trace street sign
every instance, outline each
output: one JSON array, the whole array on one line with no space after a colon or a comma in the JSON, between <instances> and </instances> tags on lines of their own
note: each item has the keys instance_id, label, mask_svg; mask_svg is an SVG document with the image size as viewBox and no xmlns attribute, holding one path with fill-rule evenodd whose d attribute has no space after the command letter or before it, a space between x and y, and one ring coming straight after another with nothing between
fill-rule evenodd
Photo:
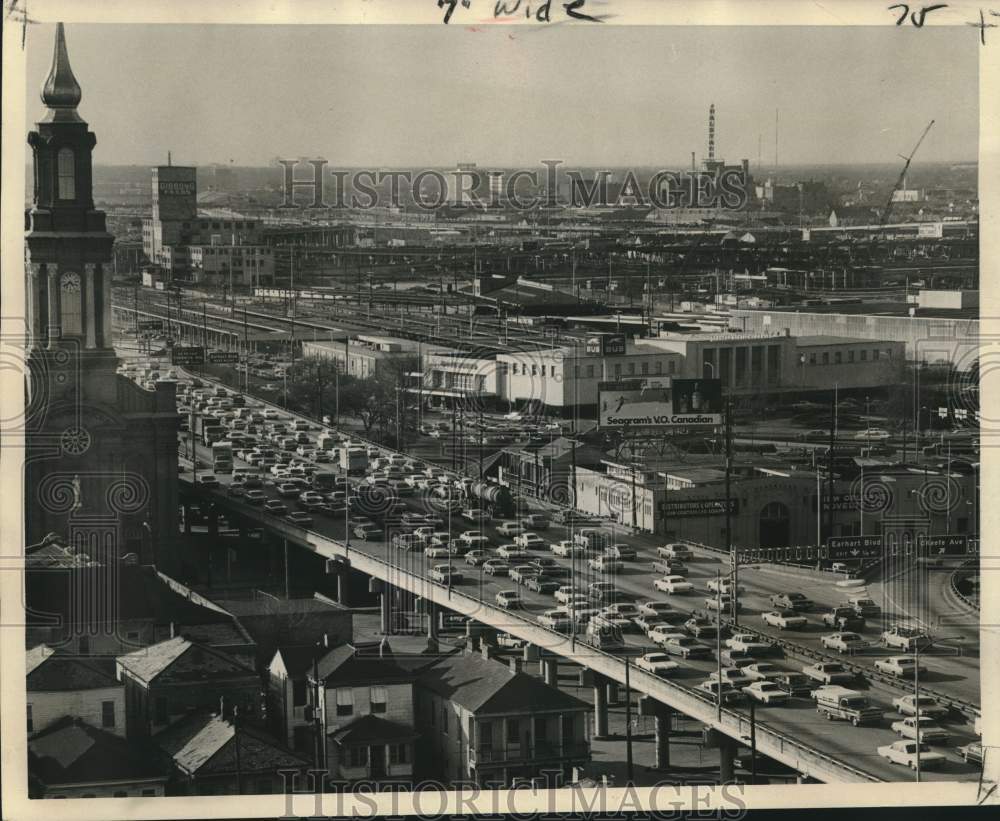
<instances>
[{"instance_id":1,"label":"street sign","mask_svg":"<svg viewBox=\"0 0 1000 821\"><path fill-rule=\"evenodd\" d=\"M962 535L943 535L933 536L921 534L917 536L918 550L918 555L965 555L971 552L978 552L978 540L976 540L975 551L970 551L969 537Z\"/></svg>"},{"instance_id":2,"label":"street sign","mask_svg":"<svg viewBox=\"0 0 1000 821\"><path fill-rule=\"evenodd\" d=\"M851 536L849 537L832 537L827 540L828 556L830 560L872 558L881 556L883 545L882 536Z\"/></svg>"},{"instance_id":3,"label":"street sign","mask_svg":"<svg viewBox=\"0 0 1000 821\"><path fill-rule=\"evenodd\" d=\"M139 321L138 326L138 330L161 330L164 325L163 320L145 320L143 321Z\"/></svg>"},{"instance_id":4,"label":"street sign","mask_svg":"<svg viewBox=\"0 0 1000 821\"><path fill-rule=\"evenodd\" d=\"M174 345L171 351L171 364L183 367L198 366L203 365L205 361L205 351L203 346L180 346Z\"/></svg>"},{"instance_id":5,"label":"street sign","mask_svg":"<svg viewBox=\"0 0 1000 821\"><path fill-rule=\"evenodd\" d=\"M222 351L211 351L208 355L208 361L213 364L232 363L239 363L239 356L238 352Z\"/></svg>"}]
</instances>

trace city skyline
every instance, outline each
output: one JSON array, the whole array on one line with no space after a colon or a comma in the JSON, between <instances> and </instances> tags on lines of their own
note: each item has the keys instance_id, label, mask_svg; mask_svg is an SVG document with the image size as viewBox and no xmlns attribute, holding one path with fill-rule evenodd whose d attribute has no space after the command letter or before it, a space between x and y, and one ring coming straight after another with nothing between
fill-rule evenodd
<instances>
[{"instance_id":1,"label":"city skyline","mask_svg":"<svg viewBox=\"0 0 1000 821\"><path fill-rule=\"evenodd\" d=\"M955 29L926 30L918 44L912 33L870 28L686 28L682 31L635 27L603 30L600 37L584 29L494 29L462 35L442 27L400 27L71 25L67 30L75 71L85 90L80 114L109 135L95 148L96 165L161 164L170 150L176 164L266 166L275 157L325 156L335 167L449 167L462 160L511 168L553 158L578 166L686 167L694 150L700 163L707 153L708 106L716 104L716 156L771 169L775 160L775 114L778 110L778 166L894 162L910 149L930 118L937 124L919 154L921 163L974 161L978 150L978 64ZM31 123L43 114L36 81L51 59L51 26L34 26L28 36L27 115ZM798 112L809 111L818 88L826 90L823 118L803 118ZM747 76L739 65L753 59L753 82L720 84L713 78ZM634 69L608 77L606 68L626 53ZM794 89L785 83L789 63L803 65ZM628 78L661 78L640 87ZM714 66L704 81L699 66ZM163 55L151 69L149 54Z\"/></svg>"}]
</instances>

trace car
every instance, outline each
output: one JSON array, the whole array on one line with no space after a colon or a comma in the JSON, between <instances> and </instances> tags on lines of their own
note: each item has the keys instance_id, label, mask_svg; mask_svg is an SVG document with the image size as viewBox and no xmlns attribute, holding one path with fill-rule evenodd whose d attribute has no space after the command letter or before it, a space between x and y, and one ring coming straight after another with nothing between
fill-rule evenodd
<instances>
[{"instance_id":1,"label":"car","mask_svg":"<svg viewBox=\"0 0 1000 821\"><path fill-rule=\"evenodd\" d=\"M382 535L382 529L373 524L369 525L355 526L353 530L353 535L357 538L363 541L370 541L379 539Z\"/></svg>"},{"instance_id":2,"label":"car","mask_svg":"<svg viewBox=\"0 0 1000 821\"><path fill-rule=\"evenodd\" d=\"M503 590L496 593L495 597L495 601L498 606L505 609L517 609L522 607L523 603L519 592L508 590Z\"/></svg>"},{"instance_id":3,"label":"car","mask_svg":"<svg viewBox=\"0 0 1000 821\"><path fill-rule=\"evenodd\" d=\"M837 662L819 662L803 666L802 673L810 678L823 684L831 684L852 683L855 679L855 674L847 669L841 664Z\"/></svg>"},{"instance_id":4,"label":"car","mask_svg":"<svg viewBox=\"0 0 1000 821\"><path fill-rule=\"evenodd\" d=\"M824 625L840 630L857 631L864 629L866 622L865 618L857 613L852 607L844 606L838 606L823 614L822 621Z\"/></svg>"},{"instance_id":5,"label":"car","mask_svg":"<svg viewBox=\"0 0 1000 821\"><path fill-rule=\"evenodd\" d=\"M247 502L254 505L261 505L267 500L267 496L262 490L248 490L244 492L244 497Z\"/></svg>"},{"instance_id":6,"label":"car","mask_svg":"<svg viewBox=\"0 0 1000 821\"><path fill-rule=\"evenodd\" d=\"M588 566L596 572L603 573L616 573L620 571L625 567L621 560L611 558L603 555L588 559Z\"/></svg>"},{"instance_id":7,"label":"car","mask_svg":"<svg viewBox=\"0 0 1000 821\"><path fill-rule=\"evenodd\" d=\"M803 441L812 442L825 442L829 440L830 436L829 430L813 429L799 434L798 438Z\"/></svg>"},{"instance_id":8,"label":"car","mask_svg":"<svg viewBox=\"0 0 1000 821\"><path fill-rule=\"evenodd\" d=\"M657 553L661 558L687 561L693 558L692 552L687 544L678 542L673 542L657 548Z\"/></svg>"},{"instance_id":9,"label":"car","mask_svg":"<svg viewBox=\"0 0 1000 821\"><path fill-rule=\"evenodd\" d=\"M922 695L919 699L919 714L934 719L942 719L950 715L950 708L937 702L934 698ZM911 694L893 698L892 705L902 716L914 716L917 712L917 697Z\"/></svg>"},{"instance_id":10,"label":"car","mask_svg":"<svg viewBox=\"0 0 1000 821\"><path fill-rule=\"evenodd\" d=\"M714 677L700 683L697 688L698 689L721 701L722 704L738 704L744 701L746 697L742 690L725 681L721 683Z\"/></svg>"},{"instance_id":11,"label":"car","mask_svg":"<svg viewBox=\"0 0 1000 821\"><path fill-rule=\"evenodd\" d=\"M783 611L775 610L761 613L761 618L764 623L770 626L775 627L781 630L792 629L802 629L806 627L808 623L807 619L800 615L796 615L794 610L789 610Z\"/></svg>"},{"instance_id":12,"label":"car","mask_svg":"<svg viewBox=\"0 0 1000 821\"><path fill-rule=\"evenodd\" d=\"M453 584L459 584L462 580L462 575L447 564L441 564L433 566L428 572L428 578L434 581L444 584L450 583Z\"/></svg>"},{"instance_id":13,"label":"car","mask_svg":"<svg viewBox=\"0 0 1000 821\"><path fill-rule=\"evenodd\" d=\"M565 604L574 599L579 597L586 598L586 596L578 591L571 585L562 585L554 592L554 598L560 603Z\"/></svg>"},{"instance_id":14,"label":"car","mask_svg":"<svg viewBox=\"0 0 1000 821\"><path fill-rule=\"evenodd\" d=\"M898 649L907 652L922 648L930 644L932 640L928 634L918 628L897 625L881 633L880 639L883 645L888 648Z\"/></svg>"},{"instance_id":15,"label":"car","mask_svg":"<svg viewBox=\"0 0 1000 821\"><path fill-rule=\"evenodd\" d=\"M525 549L515 545L510 544L506 545L502 545L495 551L500 558L507 560L527 559L529 555Z\"/></svg>"},{"instance_id":16,"label":"car","mask_svg":"<svg viewBox=\"0 0 1000 821\"><path fill-rule=\"evenodd\" d=\"M608 613L603 609L591 620L601 625L615 630L617 634L620 634L634 630L635 626L631 618L618 615L613 613Z\"/></svg>"},{"instance_id":17,"label":"car","mask_svg":"<svg viewBox=\"0 0 1000 821\"><path fill-rule=\"evenodd\" d=\"M724 667L719 671L714 672L709 676L709 680L718 680L721 672L721 680L734 686L742 688L752 683L752 679L744 672L742 668L729 666L731 667Z\"/></svg>"},{"instance_id":18,"label":"car","mask_svg":"<svg viewBox=\"0 0 1000 821\"><path fill-rule=\"evenodd\" d=\"M599 616L600 612L598 609L586 606L586 602L574 601L566 605L567 610L571 616L578 624L583 625L587 624L591 620Z\"/></svg>"},{"instance_id":19,"label":"car","mask_svg":"<svg viewBox=\"0 0 1000 821\"><path fill-rule=\"evenodd\" d=\"M287 512L287 506L283 503L277 500L272 499L264 503L264 509L269 513L277 515L285 515Z\"/></svg>"},{"instance_id":20,"label":"car","mask_svg":"<svg viewBox=\"0 0 1000 821\"><path fill-rule=\"evenodd\" d=\"M780 688L775 682L767 680L755 680L750 684L742 687L742 691L747 694L750 698L767 705L778 704L782 704L788 701L790 695Z\"/></svg>"},{"instance_id":21,"label":"car","mask_svg":"<svg viewBox=\"0 0 1000 821\"><path fill-rule=\"evenodd\" d=\"M593 582L588 586L588 593L592 601L595 600L600 602L611 603L615 601L619 598L619 594L613 582L601 581Z\"/></svg>"},{"instance_id":22,"label":"car","mask_svg":"<svg viewBox=\"0 0 1000 821\"><path fill-rule=\"evenodd\" d=\"M677 670L681 668L680 664L672 660L667 653L659 652L651 652L643 655L636 659L635 666L639 669L644 670L658 676L665 677Z\"/></svg>"},{"instance_id":23,"label":"car","mask_svg":"<svg viewBox=\"0 0 1000 821\"><path fill-rule=\"evenodd\" d=\"M769 662L757 662L747 665L742 668L753 681L765 680L772 681L783 675L786 671Z\"/></svg>"},{"instance_id":24,"label":"car","mask_svg":"<svg viewBox=\"0 0 1000 821\"><path fill-rule=\"evenodd\" d=\"M883 441L891 438L889 433L883 429L879 428L867 428L857 432L854 437L857 440L874 440Z\"/></svg>"},{"instance_id":25,"label":"car","mask_svg":"<svg viewBox=\"0 0 1000 821\"><path fill-rule=\"evenodd\" d=\"M644 613L633 618L633 623L640 632L648 637L651 631L659 627L667 627L668 623L662 615L654 614Z\"/></svg>"},{"instance_id":26,"label":"car","mask_svg":"<svg viewBox=\"0 0 1000 821\"><path fill-rule=\"evenodd\" d=\"M814 681L801 673L795 672L783 671L781 674L771 679L778 687L786 692L791 696L808 696L816 685Z\"/></svg>"},{"instance_id":27,"label":"car","mask_svg":"<svg viewBox=\"0 0 1000 821\"><path fill-rule=\"evenodd\" d=\"M881 616L882 611L880 606L870 598L862 597L850 597L847 602L847 606L851 607L857 614L867 619Z\"/></svg>"},{"instance_id":28,"label":"car","mask_svg":"<svg viewBox=\"0 0 1000 821\"><path fill-rule=\"evenodd\" d=\"M776 645L763 639L752 633L737 633L725 640L725 646L731 649L736 649L743 650L754 655L767 655L771 653L776 649Z\"/></svg>"},{"instance_id":29,"label":"car","mask_svg":"<svg viewBox=\"0 0 1000 821\"><path fill-rule=\"evenodd\" d=\"M707 597L703 599L704 606L707 610L716 611L720 611L724 613L731 613L734 607L738 609L741 608L739 602L734 602L731 596L727 594L719 594Z\"/></svg>"},{"instance_id":30,"label":"car","mask_svg":"<svg viewBox=\"0 0 1000 821\"><path fill-rule=\"evenodd\" d=\"M530 576L524 581L524 586L528 589L543 594L549 594L554 593L560 586L560 582L544 575Z\"/></svg>"},{"instance_id":31,"label":"car","mask_svg":"<svg viewBox=\"0 0 1000 821\"><path fill-rule=\"evenodd\" d=\"M923 674L927 672L927 668L923 664L918 665L914 657L908 656L891 656L893 657L880 658L875 661L874 668L879 672L902 678L912 679L915 674ZM919 670L915 669L919 666Z\"/></svg>"},{"instance_id":32,"label":"car","mask_svg":"<svg viewBox=\"0 0 1000 821\"><path fill-rule=\"evenodd\" d=\"M659 615L673 611L673 607L669 602L663 601L649 600L638 604L637 608L639 615Z\"/></svg>"},{"instance_id":33,"label":"car","mask_svg":"<svg viewBox=\"0 0 1000 821\"><path fill-rule=\"evenodd\" d=\"M572 628L572 619L569 613L563 608L556 608L545 611L536 618L537 622L542 626L558 632L569 632Z\"/></svg>"},{"instance_id":34,"label":"car","mask_svg":"<svg viewBox=\"0 0 1000 821\"><path fill-rule=\"evenodd\" d=\"M678 560L666 559L656 559L651 564L653 572L659 575L679 575L684 576L688 575L688 570L687 565Z\"/></svg>"},{"instance_id":35,"label":"car","mask_svg":"<svg viewBox=\"0 0 1000 821\"><path fill-rule=\"evenodd\" d=\"M709 580L706 585L707 589L711 592L716 593L721 593L725 595L732 595L733 591L733 584L731 579L726 577L718 577ZM737 593L741 593L745 592L745 588L739 584Z\"/></svg>"},{"instance_id":36,"label":"car","mask_svg":"<svg viewBox=\"0 0 1000 821\"><path fill-rule=\"evenodd\" d=\"M675 575L660 577L653 582L653 586L656 590L670 594L683 594L692 592L694 589L694 585L682 576Z\"/></svg>"},{"instance_id":37,"label":"car","mask_svg":"<svg viewBox=\"0 0 1000 821\"><path fill-rule=\"evenodd\" d=\"M976 741L956 748L956 751L967 763L982 766L984 758L982 742Z\"/></svg>"},{"instance_id":38,"label":"car","mask_svg":"<svg viewBox=\"0 0 1000 821\"><path fill-rule=\"evenodd\" d=\"M447 546L439 545L430 545L424 548L424 555L429 558L446 558L451 555L451 551Z\"/></svg>"},{"instance_id":39,"label":"car","mask_svg":"<svg viewBox=\"0 0 1000 821\"><path fill-rule=\"evenodd\" d=\"M276 489L278 494L284 498L294 498L298 496L300 492L300 488L297 484L289 482L285 482L278 485Z\"/></svg>"},{"instance_id":40,"label":"car","mask_svg":"<svg viewBox=\"0 0 1000 821\"><path fill-rule=\"evenodd\" d=\"M853 653L868 647L870 643L857 633L851 632L840 632L827 635L821 637L820 642L821 646L826 649L835 650L840 653Z\"/></svg>"},{"instance_id":41,"label":"car","mask_svg":"<svg viewBox=\"0 0 1000 821\"><path fill-rule=\"evenodd\" d=\"M604 554L608 557L625 561L634 561L637 557L637 551L631 546L624 544L617 543L609 546L604 549Z\"/></svg>"},{"instance_id":42,"label":"car","mask_svg":"<svg viewBox=\"0 0 1000 821\"><path fill-rule=\"evenodd\" d=\"M285 516L286 520L296 525L305 527L311 525L313 522L313 518L306 513L301 511L293 511Z\"/></svg>"},{"instance_id":43,"label":"car","mask_svg":"<svg viewBox=\"0 0 1000 821\"><path fill-rule=\"evenodd\" d=\"M510 570L510 565L506 562L500 559L487 559L482 566L484 574L492 576L507 576Z\"/></svg>"},{"instance_id":44,"label":"car","mask_svg":"<svg viewBox=\"0 0 1000 821\"><path fill-rule=\"evenodd\" d=\"M465 555L465 562L472 566L477 566L484 563L489 557L489 555L487 551L483 549L475 549L468 551Z\"/></svg>"},{"instance_id":45,"label":"car","mask_svg":"<svg viewBox=\"0 0 1000 821\"><path fill-rule=\"evenodd\" d=\"M916 770L918 755L921 769L933 770L940 768L946 761L945 756L937 752L933 752L927 744L909 740L901 740L888 745L877 746L877 752L879 756L893 763L907 766Z\"/></svg>"},{"instance_id":46,"label":"car","mask_svg":"<svg viewBox=\"0 0 1000 821\"><path fill-rule=\"evenodd\" d=\"M505 632L497 634L497 646L508 649L521 649L526 646L527 642L525 640Z\"/></svg>"},{"instance_id":47,"label":"car","mask_svg":"<svg viewBox=\"0 0 1000 821\"><path fill-rule=\"evenodd\" d=\"M698 642L688 635L676 632L662 633L662 637L658 642L665 652L685 658L708 658L711 654L710 649L705 645Z\"/></svg>"},{"instance_id":48,"label":"car","mask_svg":"<svg viewBox=\"0 0 1000 821\"><path fill-rule=\"evenodd\" d=\"M325 500L322 495L316 491L310 490L299 493L298 500L301 503L321 503Z\"/></svg>"},{"instance_id":49,"label":"car","mask_svg":"<svg viewBox=\"0 0 1000 821\"><path fill-rule=\"evenodd\" d=\"M516 536L524 532L524 528L517 522L513 521L504 521L497 525L496 530L502 535L508 537Z\"/></svg>"},{"instance_id":50,"label":"car","mask_svg":"<svg viewBox=\"0 0 1000 821\"><path fill-rule=\"evenodd\" d=\"M235 482L235 481L227 486L226 491L227 496L238 498L244 496L245 492L242 482Z\"/></svg>"},{"instance_id":51,"label":"car","mask_svg":"<svg viewBox=\"0 0 1000 821\"><path fill-rule=\"evenodd\" d=\"M585 555L586 549L581 545L576 544L568 540L550 543L550 550L554 555L568 558L574 556Z\"/></svg>"},{"instance_id":52,"label":"car","mask_svg":"<svg viewBox=\"0 0 1000 821\"><path fill-rule=\"evenodd\" d=\"M540 570L529 565L518 565L511 568L508 575L511 580L518 584L524 584L528 577L541 575Z\"/></svg>"},{"instance_id":53,"label":"car","mask_svg":"<svg viewBox=\"0 0 1000 821\"><path fill-rule=\"evenodd\" d=\"M718 627L714 622L704 617L698 616L693 616L683 623L685 628L694 638L716 638Z\"/></svg>"},{"instance_id":54,"label":"car","mask_svg":"<svg viewBox=\"0 0 1000 821\"><path fill-rule=\"evenodd\" d=\"M950 739L950 733L929 716L921 715L908 717L891 724L891 729L903 737L930 744L945 743Z\"/></svg>"},{"instance_id":55,"label":"car","mask_svg":"<svg viewBox=\"0 0 1000 821\"><path fill-rule=\"evenodd\" d=\"M538 557L530 560L529 564L541 570L543 574L553 577L563 576L567 575L565 569L560 566L552 559L548 557Z\"/></svg>"},{"instance_id":56,"label":"car","mask_svg":"<svg viewBox=\"0 0 1000 821\"><path fill-rule=\"evenodd\" d=\"M521 520L521 524L526 527L543 530L549 528L549 521L547 517L542 514L536 513L525 515Z\"/></svg>"},{"instance_id":57,"label":"car","mask_svg":"<svg viewBox=\"0 0 1000 821\"><path fill-rule=\"evenodd\" d=\"M218 487L220 483L217 477L211 474L207 474L199 477L199 483L205 486Z\"/></svg>"},{"instance_id":58,"label":"car","mask_svg":"<svg viewBox=\"0 0 1000 821\"><path fill-rule=\"evenodd\" d=\"M489 540L481 531L475 530L469 530L461 533L458 537L459 540L471 545L475 544L478 545Z\"/></svg>"},{"instance_id":59,"label":"car","mask_svg":"<svg viewBox=\"0 0 1000 821\"><path fill-rule=\"evenodd\" d=\"M777 609L790 609L800 611L806 611L812 608L813 602L801 593L793 592L775 594L770 597L770 604Z\"/></svg>"},{"instance_id":60,"label":"car","mask_svg":"<svg viewBox=\"0 0 1000 821\"><path fill-rule=\"evenodd\" d=\"M630 602L615 602L604 607L602 612L608 615L626 618L630 620L639 614L640 610L638 606Z\"/></svg>"}]
</instances>

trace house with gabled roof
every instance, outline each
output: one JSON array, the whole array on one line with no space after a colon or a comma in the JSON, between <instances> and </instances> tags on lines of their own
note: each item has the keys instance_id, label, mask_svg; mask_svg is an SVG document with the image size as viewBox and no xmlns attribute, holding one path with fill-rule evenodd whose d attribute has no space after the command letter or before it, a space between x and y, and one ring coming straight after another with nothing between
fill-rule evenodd
<instances>
[{"instance_id":1,"label":"house with gabled roof","mask_svg":"<svg viewBox=\"0 0 1000 821\"><path fill-rule=\"evenodd\" d=\"M169 787L170 794L185 795L280 794L286 789L281 771L298 771L301 775L296 780L300 782L310 764L309 760L290 751L279 741L254 724L244 722L239 714L204 711L195 711L153 737L153 741L174 769L174 777Z\"/></svg>"},{"instance_id":2,"label":"house with gabled roof","mask_svg":"<svg viewBox=\"0 0 1000 821\"><path fill-rule=\"evenodd\" d=\"M127 739L93 726L77 717L65 716L34 735L28 741L29 796L33 798L77 798L154 797L163 796L171 772L160 760L155 751L142 741Z\"/></svg>"},{"instance_id":3,"label":"house with gabled roof","mask_svg":"<svg viewBox=\"0 0 1000 821\"><path fill-rule=\"evenodd\" d=\"M561 771L568 781L574 767L584 766L591 760L587 703L542 681L473 650L440 657L420 672L415 684L416 726L422 741L417 760L434 764L438 771L416 775L442 778L446 782L471 781L481 786L498 783L509 786L515 778L533 778L552 771Z\"/></svg>"},{"instance_id":4,"label":"house with gabled roof","mask_svg":"<svg viewBox=\"0 0 1000 821\"><path fill-rule=\"evenodd\" d=\"M114 660L86 658L67 653L61 653L42 643L26 652L26 696L27 730L29 736L42 731L65 717L78 718L93 726L122 737L126 736L124 687L116 677Z\"/></svg>"},{"instance_id":5,"label":"house with gabled roof","mask_svg":"<svg viewBox=\"0 0 1000 821\"><path fill-rule=\"evenodd\" d=\"M116 674L124 685L127 728L130 736L152 735L194 710L217 705L223 697L232 705L238 705L248 723L261 720L263 713L262 687L260 678L250 665L225 652L182 636L178 636L118 657Z\"/></svg>"}]
</instances>

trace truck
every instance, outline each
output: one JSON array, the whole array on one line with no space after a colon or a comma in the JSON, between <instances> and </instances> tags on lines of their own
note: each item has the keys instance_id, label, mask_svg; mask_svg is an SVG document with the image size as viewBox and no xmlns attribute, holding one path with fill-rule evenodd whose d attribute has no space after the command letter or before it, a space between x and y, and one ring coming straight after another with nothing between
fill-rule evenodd
<instances>
[{"instance_id":1,"label":"truck","mask_svg":"<svg viewBox=\"0 0 1000 821\"><path fill-rule=\"evenodd\" d=\"M213 472L218 473L232 473L233 467L233 450L232 443L228 441L216 441L212 443L213 465Z\"/></svg>"},{"instance_id":2,"label":"truck","mask_svg":"<svg viewBox=\"0 0 1000 821\"><path fill-rule=\"evenodd\" d=\"M513 498L509 489L501 485L486 481L477 481L463 486L462 491L469 504L463 504L463 507L472 507L477 506L485 510L490 518L507 518L513 515L514 507Z\"/></svg>"},{"instance_id":3,"label":"truck","mask_svg":"<svg viewBox=\"0 0 1000 821\"><path fill-rule=\"evenodd\" d=\"M340 437L336 434L329 432L325 432L320 434L317 438L316 446L318 450L326 451L330 451L336 448L340 442Z\"/></svg>"},{"instance_id":4,"label":"truck","mask_svg":"<svg viewBox=\"0 0 1000 821\"><path fill-rule=\"evenodd\" d=\"M367 470L369 458L365 447L347 444L341 446L339 454L340 458L340 467L343 472L349 475L363 475Z\"/></svg>"},{"instance_id":5,"label":"truck","mask_svg":"<svg viewBox=\"0 0 1000 821\"><path fill-rule=\"evenodd\" d=\"M863 693L840 686L821 686L812 692L816 704L817 712L829 720L848 720L855 726L866 724L878 724L882 721L883 709L873 705L867 696Z\"/></svg>"}]
</instances>

